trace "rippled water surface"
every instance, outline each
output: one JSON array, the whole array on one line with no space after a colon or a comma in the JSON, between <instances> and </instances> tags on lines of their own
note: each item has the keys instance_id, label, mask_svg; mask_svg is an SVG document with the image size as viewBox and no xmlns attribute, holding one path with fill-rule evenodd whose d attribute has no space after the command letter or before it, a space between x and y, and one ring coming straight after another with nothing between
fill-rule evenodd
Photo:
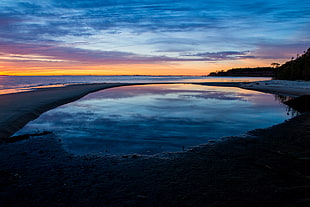
<instances>
[{"instance_id":1,"label":"rippled water surface","mask_svg":"<svg viewBox=\"0 0 310 207\"><path fill-rule=\"evenodd\" d=\"M45 130L52 131L62 142L65 149L72 153L81 155L90 153L111 154L154 154L164 152L170 152L181 151L197 145L206 143L210 140L217 140L224 136L239 135L253 129L267 127L282 122L290 117L286 112L286 106L276 101L273 95L230 87L215 87L185 84L129 86L109 89L90 94L79 100L62 106L42 114L39 118L29 123L21 130L17 134L31 133Z\"/></svg>"}]
</instances>

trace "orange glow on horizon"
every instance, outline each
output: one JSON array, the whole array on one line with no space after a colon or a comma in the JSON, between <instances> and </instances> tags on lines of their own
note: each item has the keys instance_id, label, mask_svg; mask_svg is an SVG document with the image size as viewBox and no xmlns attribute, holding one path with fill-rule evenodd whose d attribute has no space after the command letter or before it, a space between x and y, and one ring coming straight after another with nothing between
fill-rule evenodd
<instances>
[{"instance_id":1,"label":"orange glow on horizon","mask_svg":"<svg viewBox=\"0 0 310 207\"><path fill-rule=\"evenodd\" d=\"M38 76L61 75L199 75L207 75L211 72L222 70L227 70L232 68L255 67L264 67L269 66L273 62L285 63L283 62L287 61L282 59L276 60L250 59L245 59L241 60L236 60L217 62L184 62L157 64L125 64L103 65L82 64L66 62L0 62L0 75Z\"/></svg>"}]
</instances>

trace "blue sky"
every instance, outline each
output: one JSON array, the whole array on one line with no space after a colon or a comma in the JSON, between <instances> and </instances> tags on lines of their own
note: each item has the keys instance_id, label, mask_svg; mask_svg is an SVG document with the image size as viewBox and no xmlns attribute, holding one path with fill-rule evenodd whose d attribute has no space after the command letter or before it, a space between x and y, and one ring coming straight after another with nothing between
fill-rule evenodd
<instances>
[{"instance_id":1,"label":"blue sky","mask_svg":"<svg viewBox=\"0 0 310 207\"><path fill-rule=\"evenodd\" d=\"M234 0L230 1L201 0L183 1L154 0L134 1L117 0L113 1L87 0L64 0L60 1L52 0L1 0L0 7L0 71L10 73L13 67L17 70L42 71L47 70L54 71L78 69L87 70L85 65L93 67L92 74L97 70L113 72L120 73L115 68L124 68L129 65L144 65L147 73L160 67L164 70L169 70L172 74L179 70L183 72L187 70L195 74L222 68L249 66L265 66L273 62L278 62L282 63L298 53L302 54L310 45L310 1L296 1L291 0L281 1L277 0L263 1L259 0L249 1ZM123 69L124 73L131 71Z\"/></svg>"}]
</instances>

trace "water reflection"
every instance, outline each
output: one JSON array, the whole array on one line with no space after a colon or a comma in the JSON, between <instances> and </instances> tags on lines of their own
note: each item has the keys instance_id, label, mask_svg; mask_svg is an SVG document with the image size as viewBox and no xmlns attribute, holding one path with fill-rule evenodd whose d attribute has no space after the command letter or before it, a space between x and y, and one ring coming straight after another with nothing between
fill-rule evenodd
<instances>
[{"instance_id":1,"label":"water reflection","mask_svg":"<svg viewBox=\"0 0 310 207\"><path fill-rule=\"evenodd\" d=\"M286 102L294 99L293 97L280 95L278 94L273 95L275 96L275 100L281 103L286 104ZM295 117L295 116L300 115L300 112L292 107L288 105L286 105L286 109L287 113L288 116Z\"/></svg>"},{"instance_id":2,"label":"water reflection","mask_svg":"<svg viewBox=\"0 0 310 207\"><path fill-rule=\"evenodd\" d=\"M251 129L267 127L282 122L291 116L286 114L286 106L274 100L273 95L236 88L207 86L184 84L176 84L172 85L155 85L131 86L109 89L90 94L80 100L57 108L43 114L36 120L26 125L18 134L29 133L33 131L53 131L62 141L67 150L76 154L98 153L107 154L154 154L169 151L177 151L208 142L208 140L215 140L221 137L242 134Z\"/></svg>"}]
</instances>

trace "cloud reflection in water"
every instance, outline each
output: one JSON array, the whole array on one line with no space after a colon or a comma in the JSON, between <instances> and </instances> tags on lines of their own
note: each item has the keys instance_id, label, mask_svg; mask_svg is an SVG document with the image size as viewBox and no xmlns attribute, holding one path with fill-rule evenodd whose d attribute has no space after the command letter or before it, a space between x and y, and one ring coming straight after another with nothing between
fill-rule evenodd
<instances>
[{"instance_id":1,"label":"cloud reflection in water","mask_svg":"<svg viewBox=\"0 0 310 207\"><path fill-rule=\"evenodd\" d=\"M18 132L19 134L28 133L34 130L44 130L53 131L62 141L66 149L76 154L100 153L107 154L153 154L170 151L177 151L208 142L210 139L215 140L221 137L242 134L251 129L267 127L282 122L289 117L286 113L286 107L275 100L273 95L236 88L175 84L177 85L150 85L121 87L103 90L89 95L79 100L54 109L43 114L36 120L31 122Z\"/></svg>"}]
</instances>

